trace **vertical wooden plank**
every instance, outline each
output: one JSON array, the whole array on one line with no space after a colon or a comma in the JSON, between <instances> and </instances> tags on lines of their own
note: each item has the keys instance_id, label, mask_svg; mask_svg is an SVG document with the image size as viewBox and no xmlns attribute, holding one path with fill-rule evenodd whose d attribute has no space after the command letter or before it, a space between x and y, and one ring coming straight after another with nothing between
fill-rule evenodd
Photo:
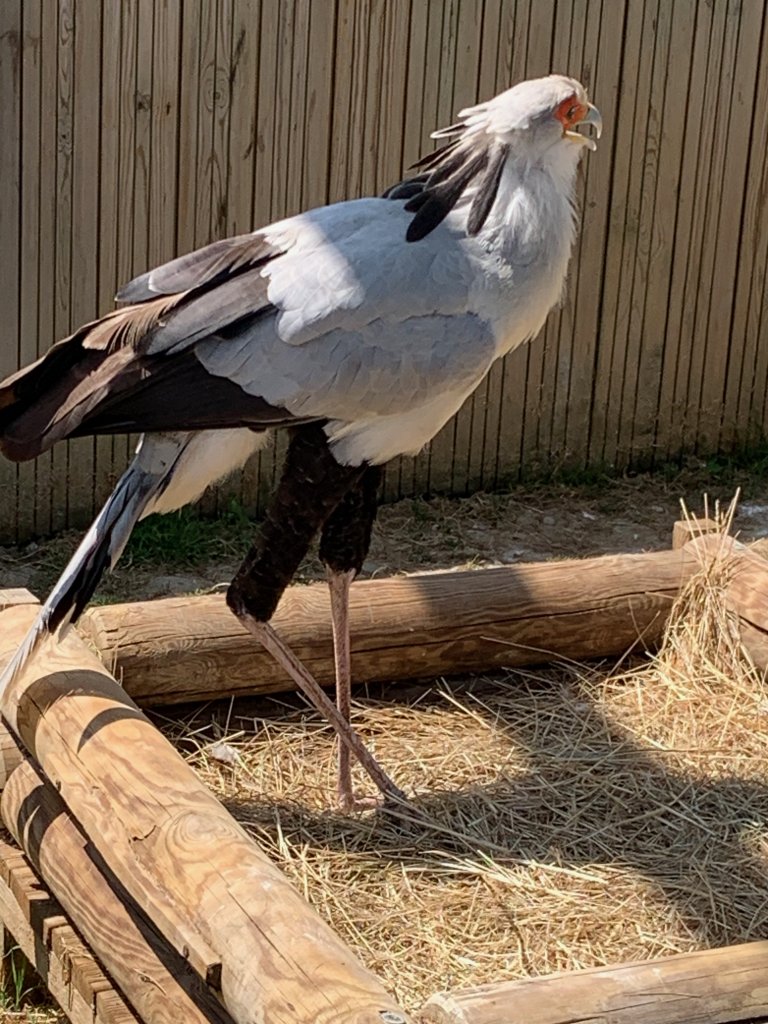
<instances>
[{"instance_id":1,"label":"vertical wooden plank","mask_svg":"<svg viewBox=\"0 0 768 1024\"><path fill-rule=\"evenodd\" d=\"M376 118L377 178L375 192L379 194L403 176L404 133L406 117L406 92L408 77L409 29L412 7L411 0L393 0L385 6L382 45L383 54L380 105Z\"/></svg>"},{"instance_id":2,"label":"vertical wooden plank","mask_svg":"<svg viewBox=\"0 0 768 1024\"><path fill-rule=\"evenodd\" d=\"M41 95L41 9L39 0L29 0L23 5L19 56L20 76L20 159L22 172L18 181L20 208L19 259L6 261L17 263L19 278L19 317L18 364L22 366L36 360L39 335L38 295L41 284L39 274L41 179L40 149L41 131L40 117ZM33 535L35 530L36 470L34 462L20 464L17 469L18 488L15 513L15 539L20 542ZM6 488L0 479L3 497L0 501L0 535L12 539L13 523L6 521L14 495L12 487ZM11 335L3 344L9 355L14 354L14 339ZM1 239L0 249L11 256ZM0 114L0 121L5 124L4 109ZM0 54L0 65L4 62L5 54ZM6 82L0 82L0 89L4 88ZM5 168L0 168L0 174L4 176ZM5 139L11 151L10 139Z\"/></svg>"},{"instance_id":3,"label":"vertical wooden plank","mask_svg":"<svg viewBox=\"0 0 768 1024\"><path fill-rule=\"evenodd\" d=\"M232 45L229 84L230 104L227 167L227 220L225 229L227 236L249 232L258 226L254 221L253 200L254 160L257 142L256 137L257 86L259 74L259 30L262 0L236 0L232 12Z\"/></svg>"},{"instance_id":4,"label":"vertical wooden plank","mask_svg":"<svg viewBox=\"0 0 768 1024\"><path fill-rule=\"evenodd\" d=\"M757 443L762 434L762 423L755 410L762 409L765 378L756 379L757 360L761 348L760 318L768 255L768 205L763 200L768 191L768 163L765 159L768 143L768 21L764 18L748 169L746 179L746 196L738 261L738 280L732 331L733 340L740 339L741 366L736 367L735 359L729 367L724 412L724 445L750 446Z\"/></svg>"},{"instance_id":5,"label":"vertical wooden plank","mask_svg":"<svg viewBox=\"0 0 768 1024\"><path fill-rule=\"evenodd\" d=\"M356 5L355 0L338 0L337 6L335 36L335 57L333 69L333 102L330 121L328 198L330 202L338 202L351 197L348 188L348 151L350 122L354 90L352 84L359 66L355 58L355 23Z\"/></svg>"},{"instance_id":6,"label":"vertical wooden plank","mask_svg":"<svg viewBox=\"0 0 768 1024\"><path fill-rule=\"evenodd\" d=\"M419 156L428 149L427 134L424 130L426 93L425 81L429 71L427 57L430 4L417 0L411 6L409 24L407 70L405 76L405 104L402 143L402 153L403 169L410 167ZM404 468L399 493L420 496L428 492L429 451L426 449L410 460L410 464Z\"/></svg>"},{"instance_id":7,"label":"vertical wooden plank","mask_svg":"<svg viewBox=\"0 0 768 1024\"><path fill-rule=\"evenodd\" d=\"M516 7L514 0L498 0L495 13L491 13L491 3L486 0L480 86L479 95L486 98L496 94L508 87L510 74L511 44L514 34L515 13ZM486 392L481 476L484 489L498 486L498 470L504 380L506 365L506 359L495 363L489 374Z\"/></svg>"},{"instance_id":8,"label":"vertical wooden plank","mask_svg":"<svg viewBox=\"0 0 768 1024\"><path fill-rule=\"evenodd\" d=\"M196 191L194 221L194 248L203 247L215 238L220 210L216 207L219 201L220 168L217 147L220 137L217 133L217 118L220 82L217 47L218 15L222 0L211 0L199 7L198 33L198 93L194 99L197 105L197 128L195 152L196 172ZM208 490L198 502L198 508L205 514L215 514L217 507L216 490Z\"/></svg>"},{"instance_id":9,"label":"vertical wooden plank","mask_svg":"<svg viewBox=\"0 0 768 1024\"><path fill-rule=\"evenodd\" d=\"M151 199L152 124L153 118L152 94L153 88L152 63L154 22L153 15L154 0L138 0L137 27L136 89L134 98L135 114L133 199L133 233L132 274L140 274L149 268L149 245L150 223L155 214L150 205Z\"/></svg>"},{"instance_id":10,"label":"vertical wooden plank","mask_svg":"<svg viewBox=\"0 0 768 1024\"><path fill-rule=\"evenodd\" d=\"M260 131L271 132L271 145L266 149L264 162L269 169L269 204L264 217L258 223L267 223L299 211L300 178L296 181L295 174L291 184L292 191L289 199L289 167L292 126L292 89L294 69L294 37L296 32L306 31L306 24L302 27L298 0L283 0L278 4L272 4L262 17L262 35L271 52L261 57L264 75L271 75L271 94L272 110L261 124ZM286 440L279 432L273 442L259 456L259 470L262 481L262 492L266 497L273 488L284 457ZM267 93L260 97L260 110ZM270 24L265 26L265 17Z\"/></svg>"},{"instance_id":11,"label":"vertical wooden plank","mask_svg":"<svg viewBox=\"0 0 768 1024\"><path fill-rule=\"evenodd\" d=\"M498 404L500 399L502 364L497 361L476 393L473 412L472 433L469 458L468 487L472 490L483 489L494 486L495 457L489 460L488 455L489 428L494 416L498 417ZM481 37L479 51L477 85L477 100L481 101L495 95L502 6L501 0L484 0L481 13Z\"/></svg>"},{"instance_id":12,"label":"vertical wooden plank","mask_svg":"<svg viewBox=\"0 0 768 1024\"><path fill-rule=\"evenodd\" d=\"M228 184L228 160L230 129L231 89L233 58L232 42L233 22L233 0L217 0L215 60L212 101L213 119L211 161L211 240L226 237L228 221L229 189Z\"/></svg>"},{"instance_id":13,"label":"vertical wooden plank","mask_svg":"<svg viewBox=\"0 0 768 1024\"><path fill-rule=\"evenodd\" d=\"M149 220L147 265L152 268L176 256L176 228L178 175L177 138L179 116L180 4L175 0L153 0L152 65L150 144L151 150L151 170L149 184Z\"/></svg>"},{"instance_id":14,"label":"vertical wooden plank","mask_svg":"<svg viewBox=\"0 0 768 1024\"><path fill-rule=\"evenodd\" d=\"M284 172L280 162L286 154L279 152L278 125L286 123L287 111L283 104L283 93L279 88L279 78L284 62L282 27L284 14L283 5L270 1L262 5L259 32L259 71L258 80L256 146L254 157L254 226L264 226L279 216L279 200L275 194L277 184ZM273 487L276 470L276 445L274 439L267 448L255 458L255 475L258 485L249 491L249 507L263 507Z\"/></svg>"},{"instance_id":15,"label":"vertical wooden plank","mask_svg":"<svg viewBox=\"0 0 768 1024\"><path fill-rule=\"evenodd\" d=\"M718 119L721 152L720 173L712 199L718 203L717 228L712 230L711 239L714 255L710 289L700 299L708 306L708 327L696 446L700 452L713 453L721 443L732 447L735 432L732 421L725 420L723 413L727 381L732 365L735 375L740 376L743 338L732 333L740 241L742 237L747 184L746 175L751 134L756 111L754 107L761 41L765 11L760 4L733 4L730 14L737 36L734 49L729 107Z\"/></svg>"},{"instance_id":16,"label":"vertical wooden plank","mask_svg":"<svg viewBox=\"0 0 768 1024\"><path fill-rule=\"evenodd\" d=\"M290 95L287 117L289 125L287 153L283 173L286 180L285 211L289 216L303 211L303 185L310 171L311 187L322 189L323 165L316 172L313 159L310 169L305 167L305 128L307 105L307 89L310 24L310 0L295 0L289 67Z\"/></svg>"},{"instance_id":17,"label":"vertical wooden plank","mask_svg":"<svg viewBox=\"0 0 768 1024\"><path fill-rule=\"evenodd\" d=\"M669 407L673 411L668 436L671 451L676 454L695 443L694 433L700 396L701 364L699 349L703 339L696 337L700 283L707 275L707 265L710 255L705 244L706 229L712 200L710 185L713 167L713 150L716 126L705 101L700 117L689 107L688 122L696 124L697 144L697 159L695 175L685 178L687 191L693 191L694 197L687 257L682 278L682 306L680 313L676 371L671 403L662 402L662 416ZM713 84L720 81L728 15L728 2L710 8L703 4L698 10L698 20L706 34L703 53L704 73L702 89L707 97ZM672 303L670 309L670 323L678 311ZM694 92L692 79L691 98L693 107Z\"/></svg>"},{"instance_id":18,"label":"vertical wooden plank","mask_svg":"<svg viewBox=\"0 0 768 1024\"><path fill-rule=\"evenodd\" d=\"M502 363L502 370L494 480L501 482L519 478L521 468L523 405L526 383L528 352L523 348L506 355ZM516 0L513 11L510 4L503 13L504 32L499 54L501 67L499 71L503 80L500 85L509 87L526 78L529 29L531 18L531 0Z\"/></svg>"},{"instance_id":19,"label":"vertical wooden plank","mask_svg":"<svg viewBox=\"0 0 768 1024\"><path fill-rule=\"evenodd\" d=\"M409 31L411 0L390 0L383 9L382 32L380 48L382 54L379 105L374 115L373 128L375 132L376 164L375 194L379 194L403 175L403 155ZM385 468L382 491L385 500L396 500L403 494L403 478L413 476L412 458L401 457L391 461Z\"/></svg>"},{"instance_id":20,"label":"vertical wooden plank","mask_svg":"<svg viewBox=\"0 0 768 1024\"><path fill-rule=\"evenodd\" d=\"M232 7L231 46L229 77L229 94L230 98L226 193L227 197L227 219L225 232L227 236L249 232L255 228L253 213L254 171L256 144L257 95L259 68L259 29L261 14L261 0L236 0ZM247 507L254 507L258 496L257 459L252 459L230 491L230 495L237 498Z\"/></svg>"},{"instance_id":21,"label":"vertical wooden plank","mask_svg":"<svg viewBox=\"0 0 768 1024\"><path fill-rule=\"evenodd\" d=\"M729 339L727 335L715 339L711 331L711 291L715 286L730 310L733 283L716 277L721 258L731 262L736 238L740 229L740 204L744 169L737 171L731 163L732 181L725 178L732 98L736 76L736 62L741 4L738 0L728 0L722 41L719 54L715 59L719 65L719 87L716 94L717 109L713 112L709 180L706 195L706 216L703 221L701 237L702 259L692 312L693 331L690 337L697 339L691 346L686 428L683 438L683 448L709 452L716 446L719 434L724 381ZM724 187L729 193L726 202L728 211L724 220L719 216ZM744 151L738 146L740 160L744 159ZM757 8L747 5L748 9L761 15ZM716 74L709 81L718 81Z\"/></svg>"},{"instance_id":22,"label":"vertical wooden plank","mask_svg":"<svg viewBox=\"0 0 768 1024\"><path fill-rule=\"evenodd\" d=\"M213 125L212 134L211 167L211 239L226 238L229 219L230 190L228 170L231 129L230 116L234 61L234 19L233 0L218 0L216 14L216 26L214 88L212 98ZM202 509L210 514L221 514L228 508L233 500L240 498L242 479L239 472L232 475L206 494L202 503Z\"/></svg>"},{"instance_id":23,"label":"vertical wooden plank","mask_svg":"<svg viewBox=\"0 0 768 1024\"><path fill-rule=\"evenodd\" d=\"M455 418L454 427L453 455L451 471L451 492L457 494L468 494L479 485L482 451L482 435L485 412L486 385L484 381L480 387L466 402ZM477 102L481 55L483 6L481 0L471 4L459 4L456 20L456 50L452 105L452 118L460 110Z\"/></svg>"},{"instance_id":24,"label":"vertical wooden plank","mask_svg":"<svg viewBox=\"0 0 768 1024\"><path fill-rule=\"evenodd\" d=\"M41 354L56 340L54 332L55 263L55 229L57 205L57 152L58 146L57 93L58 10L55 4L43 3L41 7L40 37L40 111L39 164L40 168L38 266L38 320L37 355ZM48 452L37 459L35 465L35 491L34 532L42 536L52 531L51 515L53 478L53 452Z\"/></svg>"},{"instance_id":25,"label":"vertical wooden plank","mask_svg":"<svg viewBox=\"0 0 768 1024\"><path fill-rule=\"evenodd\" d=\"M194 247L204 246L212 240L214 197L213 166L213 141L217 80L216 49L216 22L218 2L206 2L200 8L199 33L199 73L197 103L198 109L196 159L197 172Z\"/></svg>"},{"instance_id":26,"label":"vertical wooden plank","mask_svg":"<svg viewBox=\"0 0 768 1024\"><path fill-rule=\"evenodd\" d=\"M535 431L538 412L538 394L530 411L526 407L530 378L535 382L540 372L544 340L542 336L504 357L502 391L495 476L503 481L519 477L523 461L526 420L530 419L529 432ZM517 3L512 31L512 51L509 61L510 84L549 73L551 67L555 8L554 0L535 4L528 0Z\"/></svg>"},{"instance_id":27,"label":"vertical wooden plank","mask_svg":"<svg viewBox=\"0 0 768 1024\"><path fill-rule=\"evenodd\" d=\"M768 396L766 392L768 385L768 353L764 344L758 347L754 378L755 382L751 405L751 420L754 425L752 436L756 437L759 441L763 441L768 431L766 424L768 420ZM768 273L763 277L762 288L756 291L757 297L755 318L757 335L761 340L764 336L764 327L768 326Z\"/></svg>"},{"instance_id":28,"label":"vertical wooden plank","mask_svg":"<svg viewBox=\"0 0 768 1024\"><path fill-rule=\"evenodd\" d=\"M3 319L6 341L0 348L0 377L16 371L19 361L19 287L20 175L23 41L22 3L18 0L0 3L0 122L3 127L3 144L0 148L0 179L4 183L0 193L0 251L9 255L5 261ZM0 461L0 528L7 538L13 540L17 535L17 468L5 460Z\"/></svg>"},{"instance_id":29,"label":"vertical wooden plank","mask_svg":"<svg viewBox=\"0 0 768 1024\"><path fill-rule=\"evenodd\" d=\"M119 5L107 4L102 6L102 31L100 43L100 81L101 85L100 130L98 136L99 182L98 198L99 204L98 249L93 261L97 266L97 306L101 315L112 308L115 292L121 283L118 279L118 199L120 152L121 15ZM110 437L96 438L94 484L96 505L100 507L115 486L119 470L115 463L115 447L124 449L126 442Z\"/></svg>"},{"instance_id":30,"label":"vertical wooden plank","mask_svg":"<svg viewBox=\"0 0 768 1024\"><path fill-rule=\"evenodd\" d=\"M626 13L624 3L608 3L604 1L600 9L593 1L589 6L583 50L579 58L581 69L580 77L598 104L608 130L597 152L583 162L580 195L580 228L574 254L576 275L569 285L573 298L572 340L570 350L571 368L567 395L561 394L555 401L567 403L566 435L563 447L571 462L583 467L588 461L600 319L606 265L605 254L611 201L612 155L612 128L617 117L618 91L623 58L622 41Z\"/></svg>"},{"instance_id":31,"label":"vertical wooden plank","mask_svg":"<svg viewBox=\"0 0 768 1024\"><path fill-rule=\"evenodd\" d=\"M71 322L73 328L97 317L97 308L99 155L97 143L99 130L100 86L100 62L93 59L94 42L101 40L101 14L99 6L80 0L75 6L73 78L72 90L73 110L72 152L71 297ZM93 438L81 438L69 442L68 525L82 527L92 520L94 512L94 470L95 444Z\"/></svg>"},{"instance_id":32,"label":"vertical wooden plank","mask_svg":"<svg viewBox=\"0 0 768 1024\"><path fill-rule=\"evenodd\" d=\"M572 366L573 325L578 281L578 249L572 255L568 279L561 304L549 314L541 335L532 341L526 354L526 392L522 411L521 438L521 461L525 472L540 472L552 462L561 463L566 455L567 398ZM583 78L582 63L588 11L596 4L587 5L586 0L559 0L552 31L551 69L561 73L570 73L579 79ZM583 198L583 165L577 178L576 199L579 209ZM597 0L598 16L601 3Z\"/></svg>"},{"instance_id":33,"label":"vertical wooden plank","mask_svg":"<svg viewBox=\"0 0 768 1024\"><path fill-rule=\"evenodd\" d=\"M199 59L201 30L201 0L185 0L181 12L180 74L178 159L179 165L177 202L176 251L180 254L195 249L196 239L197 182L198 172L198 123L200 111L199 97L201 88Z\"/></svg>"},{"instance_id":34,"label":"vertical wooden plank","mask_svg":"<svg viewBox=\"0 0 768 1024\"><path fill-rule=\"evenodd\" d=\"M635 328L639 340L633 417L631 458L634 463L647 465L655 450L670 284L674 251L678 192L681 184L682 155L691 65L679 55L691 53L695 26L695 4L689 1L675 4L670 29L670 41L663 58L666 91L654 108L663 103L660 123L652 117L650 132L652 146L659 151L652 212L652 225L645 281L641 283L642 314Z\"/></svg>"},{"instance_id":35,"label":"vertical wooden plank","mask_svg":"<svg viewBox=\"0 0 768 1024\"><path fill-rule=\"evenodd\" d=\"M73 128L74 100L73 96L75 11L74 0L62 0L58 7L57 120L56 193L55 261L54 294L54 331L57 338L66 336L72 328L71 305L72 234L73 228L72 216ZM56 446L52 453L52 480L51 528L55 531L63 529L69 522L69 444Z\"/></svg>"},{"instance_id":36,"label":"vertical wooden plank","mask_svg":"<svg viewBox=\"0 0 768 1024\"><path fill-rule=\"evenodd\" d=\"M686 285L692 260L696 263L698 247L695 237L697 215L701 204L700 186L697 181L702 143L701 135L703 122L710 119L705 113L708 88L708 64L713 12L709 5L697 3L694 37L691 51L687 109L682 144L682 165L676 207L676 221L672 267L667 310L664 355L662 369L656 440L657 457L661 462L680 451L683 411L683 397L687 380L688 336L682 326L686 307Z\"/></svg>"},{"instance_id":37,"label":"vertical wooden plank","mask_svg":"<svg viewBox=\"0 0 768 1024\"><path fill-rule=\"evenodd\" d=\"M134 260L136 229L135 190L136 168L136 133L138 81L137 77L138 49L138 0L125 0L118 6L119 28L118 132L117 216L116 220L117 248L116 270L118 283L124 284L145 267L137 267ZM118 475L126 464L135 445L135 439L130 435L117 435L113 443L113 474Z\"/></svg>"},{"instance_id":38,"label":"vertical wooden plank","mask_svg":"<svg viewBox=\"0 0 768 1024\"><path fill-rule=\"evenodd\" d=\"M456 113L453 102L453 84L455 73L457 44L458 10L457 0L445 0L439 12L441 16L439 31L430 18L430 34L438 30L439 56L433 57L428 54L428 73L433 60L437 60L437 70L433 88L435 116L434 121L427 127L426 136L435 129L452 123ZM429 444L428 492L450 493L453 480L454 448L456 421L453 417Z\"/></svg>"},{"instance_id":39,"label":"vertical wooden plank","mask_svg":"<svg viewBox=\"0 0 768 1024\"><path fill-rule=\"evenodd\" d=\"M654 279L652 263L657 260L661 268L665 256L660 247L664 234L664 226L659 225L656 210L659 176L663 173L661 148L672 22L672 8L661 3L657 17L653 54L650 64L649 106L637 215L637 240L632 271L629 281L629 320L625 340L625 369L618 448L620 466L630 465L643 448L648 460L653 442L657 401L658 381L649 379L653 373L653 360L644 380L639 376L646 341L644 331L648 292L652 289L656 297L661 283ZM663 343L663 322L658 338L647 343L655 348L660 356ZM671 211L664 209L668 224ZM673 180L677 172L676 168L672 170ZM651 313L660 314L651 307Z\"/></svg>"},{"instance_id":40,"label":"vertical wooden plank","mask_svg":"<svg viewBox=\"0 0 768 1024\"><path fill-rule=\"evenodd\" d=\"M619 92L613 122L608 125L613 137L614 167L600 327L600 346L597 350L590 450L590 460L594 465L618 463L626 358L626 342L630 319L631 284L638 238L645 142L650 96L650 81L657 1L649 0L644 4L628 4L624 36L625 40Z\"/></svg>"},{"instance_id":41,"label":"vertical wooden plank","mask_svg":"<svg viewBox=\"0 0 768 1024\"><path fill-rule=\"evenodd\" d=\"M656 171L657 151L650 134L658 120L654 87L654 73L663 63L656 55L668 44L669 6L653 4L646 8L640 56L641 65L635 104L630 183L629 231L625 237L626 272L622 281L623 294L620 309L621 378L617 380L612 408L616 441L614 456L615 466L624 469L631 463L632 447L632 423L637 395L637 347L641 341L642 298L647 279L650 237L649 205ZM656 31L659 23L665 28L661 35Z\"/></svg>"},{"instance_id":42,"label":"vertical wooden plank","mask_svg":"<svg viewBox=\"0 0 768 1024\"><path fill-rule=\"evenodd\" d=\"M262 6L259 33L259 66L257 104L256 148L254 156L254 187L253 210L254 227L269 224L273 207L272 194L272 173L275 141L277 66L279 41L277 12L274 4L270 3Z\"/></svg>"},{"instance_id":43,"label":"vertical wooden plank","mask_svg":"<svg viewBox=\"0 0 768 1024\"><path fill-rule=\"evenodd\" d=\"M302 201L304 207L309 209L329 202L332 105L334 100L334 57L336 34L337 0L327 0L322 6L310 5L310 20L306 107L303 146L305 156L303 164Z\"/></svg>"},{"instance_id":44,"label":"vertical wooden plank","mask_svg":"<svg viewBox=\"0 0 768 1024\"><path fill-rule=\"evenodd\" d=\"M292 60L294 30L297 0L284 0L277 7L277 23L273 145L270 155L272 167L271 203L269 220L275 220L286 215L288 208L288 167L290 132Z\"/></svg>"}]
</instances>

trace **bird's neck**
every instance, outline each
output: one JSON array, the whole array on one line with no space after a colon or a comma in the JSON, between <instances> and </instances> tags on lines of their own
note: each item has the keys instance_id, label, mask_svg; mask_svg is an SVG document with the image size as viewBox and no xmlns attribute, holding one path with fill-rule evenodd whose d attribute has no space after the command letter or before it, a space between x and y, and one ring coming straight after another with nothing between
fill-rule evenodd
<instances>
[{"instance_id":1,"label":"bird's neck","mask_svg":"<svg viewBox=\"0 0 768 1024\"><path fill-rule=\"evenodd\" d=\"M529 156L511 153L502 174L498 194L485 228L487 242L515 264L534 262L541 258L550 260L568 259L575 234L574 190L578 160L577 155L566 150L561 159L531 160Z\"/></svg>"},{"instance_id":2,"label":"bird's neck","mask_svg":"<svg viewBox=\"0 0 768 1024\"><path fill-rule=\"evenodd\" d=\"M575 231L575 215L573 201L575 170L569 179L553 174L545 167L511 161L504 170L495 203L478 241L490 258L485 264L477 307L494 311L489 317L497 342L497 355L501 356L538 333L549 311L562 298Z\"/></svg>"}]
</instances>

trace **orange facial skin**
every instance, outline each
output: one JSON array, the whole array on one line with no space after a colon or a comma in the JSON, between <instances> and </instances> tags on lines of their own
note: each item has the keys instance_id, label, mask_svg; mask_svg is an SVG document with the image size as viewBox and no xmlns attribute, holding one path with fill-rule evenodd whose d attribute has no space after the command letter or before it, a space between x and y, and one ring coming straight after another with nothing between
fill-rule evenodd
<instances>
[{"instance_id":1,"label":"orange facial skin","mask_svg":"<svg viewBox=\"0 0 768 1024\"><path fill-rule=\"evenodd\" d=\"M564 133L570 130L587 116L588 110L587 105L580 102L575 93L560 103L555 112L556 118L562 123Z\"/></svg>"}]
</instances>

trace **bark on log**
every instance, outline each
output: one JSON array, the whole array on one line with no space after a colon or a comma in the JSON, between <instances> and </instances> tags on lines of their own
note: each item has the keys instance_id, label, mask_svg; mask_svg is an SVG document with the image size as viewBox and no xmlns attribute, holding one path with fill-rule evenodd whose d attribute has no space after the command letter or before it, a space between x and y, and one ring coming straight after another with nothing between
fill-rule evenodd
<instances>
[{"instance_id":1,"label":"bark on log","mask_svg":"<svg viewBox=\"0 0 768 1024\"><path fill-rule=\"evenodd\" d=\"M579 660L623 654L634 645L651 648L659 641L673 600L699 563L688 549L523 565L464 572L435 573L355 583L351 590L351 627L353 672L356 682L425 678L548 662L559 657ZM231 614L221 595L176 598L92 608L82 617L81 632L142 706L290 689L288 678ZM272 622L321 683L334 679L329 603L326 584L290 587Z\"/></svg>"},{"instance_id":2,"label":"bark on log","mask_svg":"<svg viewBox=\"0 0 768 1024\"><path fill-rule=\"evenodd\" d=\"M156 730L73 632L63 642L43 649L33 665L5 692L0 710L10 729L21 739L113 873L178 952L203 969L203 976L220 987L223 1003L238 1024L381 1024L381 1020L407 1021L377 979L360 964L195 776L194 772ZM32 621L36 608L11 607L0 613L0 664L14 652Z\"/></svg>"},{"instance_id":3,"label":"bark on log","mask_svg":"<svg viewBox=\"0 0 768 1024\"><path fill-rule=\"evenodd\" d=\"M768 1017L768 941L759 942L679 955L659 960L613 966L484 986L453 993L439 993L428 1000L422 1011L422 1019L433 1024L540 1024L572 1024L575 1020L614 1024L716 1024Z\"/></svg>"},{"instance_id":4,"label":"bark on log","mask_svg":"<svg viewBox=\"0 0 768 1024\"><path fill-rule=\"evenodd\" d=\"M232 1018L189 966L144 917L117 878L108 883L103 863L70 817L61 798L28 759L10 777L0 800L3 822L92 950L98 950L99 960L142 1020L156 1024L232 1024Z\"/></svg>"}]
</instances>

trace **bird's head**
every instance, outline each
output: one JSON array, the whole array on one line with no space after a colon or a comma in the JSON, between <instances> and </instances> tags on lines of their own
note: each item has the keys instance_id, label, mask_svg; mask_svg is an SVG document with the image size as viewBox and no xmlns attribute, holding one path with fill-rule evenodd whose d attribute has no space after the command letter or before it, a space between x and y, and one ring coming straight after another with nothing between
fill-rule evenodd
<instances>
[{"instance_id":1,"label":"bird's head","mask_svg":"<svg viewBox=\"0 0 768 1024\"><path fill-rule=\"evenodd\" d=\"M549 174L569 196L580 156L584 148L596 149L595 139L578 131L581 125L590 125L598 139L603 128L599 110L589 102L584 88L577 80L560 75L550 76L522 82L490 100L460 111L457 123L433 133L432 138L448 140L441 148L421 159L415 166L421 173L385 193L391 198L407 199L405 210L415 213L406 236L409 241L416 241L430 233L460 201L469 203L467 233L474 236L482 229L494 204L505 167L516 163L520 175L535 169Z\"/></svg>"},{"instance_id":2,"label":"bird's head","mask_svg":"<svg viewBox=\"0 0 768 1024\"><path fill-rule=\"evenodd\" d=\"M564 153L577 158L583 148L596 149L595 139L576 130L582 125L591 125L598 139L602 130L602 120L598 110L589 102L584 87L574 79L554 74L546 77L522 82L488 101L459 111L460 123L433 134L436 139L460 133L464 139L488 137L521 153L526 153L532 162L553 156L557 159Z\"/></svg>"}]
</instances>

